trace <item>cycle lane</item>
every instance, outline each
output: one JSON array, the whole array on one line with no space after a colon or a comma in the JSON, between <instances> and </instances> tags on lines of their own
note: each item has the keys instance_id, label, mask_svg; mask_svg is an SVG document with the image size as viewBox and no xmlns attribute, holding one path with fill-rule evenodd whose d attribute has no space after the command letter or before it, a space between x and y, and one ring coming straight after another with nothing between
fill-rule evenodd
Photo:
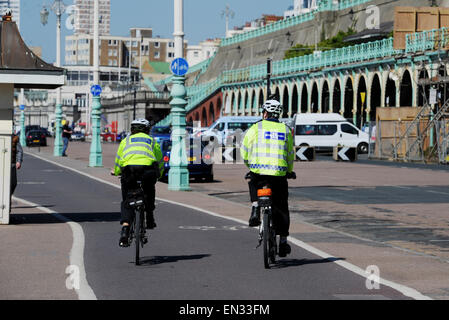
<instances>
[{"instance_id":1,"label":"cycle lane","mask_svg":"<svg viewBox=\"0 0 449 320\"><path fill-rule=\"evenodd\" d=\"M37 163L49 170L54 170L55 177L46 177L50 181L39 189L48 189L48 194L55 195L50 199L57 211L81 225L86 237L85 258L87 279L99 299L138 299L142 298L161 299L322 299L338 299L352 297L360 297L365 299L384 298L404 298L401 294L384 286L375 292L366 289L366 279L345 270L328 259L323 259L297 247L293 247L292 258L284 259L277 270L263 270L261 250L254 250L257 236L256 230L247 228L242 224L216 217L212 217L191 209L160 201L156 214L159 225L150 239L151 243L143 252L145 262L143 268L136 268L132 263L132 250L118 248L118 201L120 194L119 189L92 180L69 171L45 167L52 165L30 157L28 161ZM267 272L277 272L272 276L266 281ZM259 287L265 280L267 287ZM42 179L45 174L41 173L37 180ZM61 192L62 184L68 189ZM24 193L33 194L23 188ZM135 283L141 284L137 290ZM33 172L39 175L39 170ZM65 197L68 193L72 197Z\"/></svg>"}]
</instances>

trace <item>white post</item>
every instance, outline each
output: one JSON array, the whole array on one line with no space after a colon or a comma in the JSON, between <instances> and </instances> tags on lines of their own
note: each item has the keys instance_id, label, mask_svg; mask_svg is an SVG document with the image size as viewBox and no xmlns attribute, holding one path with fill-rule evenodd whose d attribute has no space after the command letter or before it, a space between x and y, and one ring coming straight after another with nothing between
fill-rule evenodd
<instances>
[{"instance_id":1,"label":"white post","mask_svg":"<svg viewBox=\"0 0 449 320\"><path fill-rule=\"evenodd\" d=\"M175 58L183 58L184 49L183 42L184 38L184 34L183 30L184 30L183 4L183 0L175 0L174 11L174 34L175 54Z\"/></svg>"},{"instance_id":2,"label":"white post","mask_svg":"<svg viewBox=\"0 0 449 320\"><path fill-rule=\"evenodd\" d=\"M100 83L99 74L100 73L99 66L99 0L94 0L94 30L93 38L94 43L93 46L93 55L94 59L93 64L94 80L94 84L97 85Z\"/></svg>"}]
</instances>

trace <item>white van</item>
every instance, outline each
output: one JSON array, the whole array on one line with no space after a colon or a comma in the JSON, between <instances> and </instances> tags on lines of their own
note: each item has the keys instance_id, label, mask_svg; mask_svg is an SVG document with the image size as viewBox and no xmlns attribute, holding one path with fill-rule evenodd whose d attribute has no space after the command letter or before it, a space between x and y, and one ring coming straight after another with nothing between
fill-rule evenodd
<instances>
[{"instance_id":1,"label":"white van","mask_svg":"<svg viewBox=\"0 0 449 320\"><path fill-rule=\"evenodd\" d=\"M320 114L306 113L308 114L297 114L295 121L295 146L312 146L318 149L329 149L339 145L347 147L353 147L357 148L358 153L367 153L369 144L369 135L359 129L339 114L332 113Z\"/></svg>"},{"instance_id":2,"label":"white van","mask_svg":"<svg viewBox=\"0 0 449 320\"><path fill-rule=\"evenodd\" d=\"M253 116L225 116L221 117L216 121L205 131L202 134L206 136L212 136L217 138L219 144L225 144L229 135L233 134L236 130L240 129L242 132L246 132L253 124L262 119L261 117Z\"/></svg>"}]
</instances>

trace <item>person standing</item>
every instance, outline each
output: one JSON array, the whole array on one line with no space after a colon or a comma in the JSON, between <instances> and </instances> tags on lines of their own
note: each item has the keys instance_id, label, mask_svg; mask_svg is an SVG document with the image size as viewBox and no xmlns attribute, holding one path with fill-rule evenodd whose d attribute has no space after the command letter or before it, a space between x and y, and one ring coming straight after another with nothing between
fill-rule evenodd
<instances>
[{"instance_id":1,"label":"person standing","mask_svg":"<svg viewBox=\"0 0 449 320\"><path fill-rule=\"evenodd\" d=\"M71 138L72 130L69 125L69 121L65 120L63 122L63 130L62 134L63 140L63 145L62 156L65 157L67 156L66 152L67 150L70 138Z\"/></svg>"},{"instance_id":2,"label":"person standing","mask_svg":"<svg viewBox=\"0 0 449 320\"><path fill-rule=\"evenodd\" d=\"M17 172L21 167L23 160L23 150L21 145L19 136L13 133L12 135L11 162L11 176L10 195L11 199L17 185ZM10 209L11 211L11 206Z\"/></svg>"}]
</instances>

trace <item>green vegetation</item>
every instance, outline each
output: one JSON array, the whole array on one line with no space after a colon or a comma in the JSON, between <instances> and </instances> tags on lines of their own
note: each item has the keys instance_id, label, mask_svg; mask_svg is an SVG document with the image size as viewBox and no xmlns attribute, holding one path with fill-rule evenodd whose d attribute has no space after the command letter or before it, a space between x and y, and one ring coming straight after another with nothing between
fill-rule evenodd
<instances>
[{"instance_id":1,"label":"green vegetation","mask_svg":"<svg viewBox=\"0 0 449 320\"><path fill-rule=\"evenodd\" d=\"M317 46L319 51L326 51L353 45L353 42L344 42L343 40L347 37L356 33L355 31L350 28L345 32L340 30L337 35L329 39L325 39L319 42ZM315 45L307 45L297 44L285 52L284 59L288 59L305 55L312 54L315 49Z\"/></svg>"}]
</instances>

